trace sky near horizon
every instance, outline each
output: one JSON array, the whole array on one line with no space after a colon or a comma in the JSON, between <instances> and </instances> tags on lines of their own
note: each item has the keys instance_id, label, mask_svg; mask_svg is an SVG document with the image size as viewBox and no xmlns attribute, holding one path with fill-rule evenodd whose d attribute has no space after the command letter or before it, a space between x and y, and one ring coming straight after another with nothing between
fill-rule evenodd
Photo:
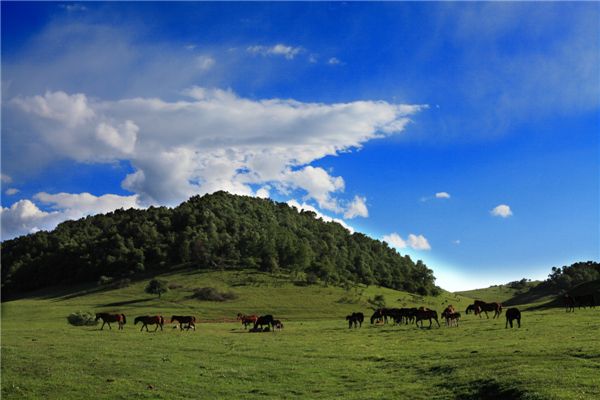
<instances>
[{"instance_id":1,"label":"sky near horizon","mask_svg":"<svg viewBox=\"0 0 600 400\"><path fill-rule=\"evenodd\" d=\"M544 279L552 267L600 258L600 3L544 2L424 3L116 3L2 2L2 233L2 240L54 227L62 221L123 208L157 205L175 206L192 196L221 190L272 199L311 210L389 244L432 267L441 288L463 290L525 278Z\"/></svg>"}]
</instances>

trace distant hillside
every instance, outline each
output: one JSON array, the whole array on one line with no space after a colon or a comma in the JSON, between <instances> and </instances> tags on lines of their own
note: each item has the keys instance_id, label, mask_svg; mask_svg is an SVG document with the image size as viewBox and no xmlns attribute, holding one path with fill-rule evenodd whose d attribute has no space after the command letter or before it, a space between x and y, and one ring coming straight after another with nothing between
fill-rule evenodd
<instances>
[{"instance_id":1,"label":"distant hillside","mask_svg":"<svg viewBox=\"0 0 600 400\"><path fill-rule=\"evenodd\" d=\"M310 283L318 280L331 284L360 283L378 285L424 295L438 293L433 272L420 260L415 263L409 256L402 256L384 242L374 240L361 233L351 234L339 224L316 219L315 213L307 211L300 212L284 203L277 203L269 200L218 192L204 197L195 196L175 208L153 207L146 210L120 210L110 213L62 223L53 232L40 232L2 242L2 297L59 284L70 284L108 279L136 278L167 271L171 265L182 264L193 268L213 270L251 268L273 273L282 270L291 274L295 280Z\"/></svg>"},{"instance_id":2,"label":"distant hillside","mask_svg":"<svg viewBox=\"0 0 600 400\"><path fill-rule=\"evenodd\" d=\"M538 281L532 281L522 280L500 285L494 285L487 288L456 292L457 294L474 299L490 302L505 302L520 294L528 291L542 282Z\"/></svg>"}]
</instances>

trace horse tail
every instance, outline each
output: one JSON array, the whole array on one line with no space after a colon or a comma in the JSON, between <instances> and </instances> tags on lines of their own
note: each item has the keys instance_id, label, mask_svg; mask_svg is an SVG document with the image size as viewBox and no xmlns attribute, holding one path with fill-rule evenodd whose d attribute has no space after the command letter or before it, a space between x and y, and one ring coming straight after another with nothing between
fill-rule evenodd
<instances>
[{"instance_id":1,"label":"horse tail","mask_svg":"<svg viewBox=\"0 0 600 400\"><path fill-rule=\"evenodd\" d=\"M126 324L126 316L123 314L121 314L123 324Z\"/></svg>"}]
</instances>

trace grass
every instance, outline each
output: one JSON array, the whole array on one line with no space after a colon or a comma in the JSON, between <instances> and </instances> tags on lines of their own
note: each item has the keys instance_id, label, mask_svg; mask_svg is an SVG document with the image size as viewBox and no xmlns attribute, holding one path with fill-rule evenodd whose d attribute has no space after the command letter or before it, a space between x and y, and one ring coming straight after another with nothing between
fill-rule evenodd
<instances>
[{"instance_id":1,"label":"grass","mask_svg":"<svg viewBox=\"0 0 600 400\"><path fill-rule=\"evenodd\" d=\"M157 399L208 398L257 399L273 398L344 399L396 398L425 399L587 399L600 397L600 355L598 309L565 314L561 308L524 312L522 329L504 329L504 321L464 316L458 328L418 329L414 326L370 325L367 320L361 329L348 329L343 315L353 310L368 313L366 299L382 293L389 305L427 305L440 311L448 299L462 309L472 300L448 293L435 298L420 298L404 293L375 287L351 289L318 286L298 287L287 282L285 277L274 278L260 273L238 272L180 273L160 277L183 287L168 292L159 300L143 293L144 281L124 289L95 292L74 296L53 297L50 292L38 297L2 303L2 399L152 398ZM159 312L168 317L172 313L198 315L204 322L199 324L196 332L180 332L167 325L162 333L141 333L132 324L134 315ZM77 310L125 312L129 321L123 331L69 326L65 316ZM238 311L273 314L284 321L284 331L275 333L246 333L237 322L219 322L233 319ZM226 302L201 302L188 298L194 287L208 287L235 292L240 297Z\"/></svg>"},{"instance_id":2,"label":"grass","mask_svg":"<svg viewBox=\"0 0 600 400\"><path fill-rule=\"evenodd\" d=\"M526 287L522 289L517 289L504 285L499 285L491 286L487 288L455 292L459 295L488 302L498 302L502 303L512 299L520 294L527 292L531 288L536 286L541 282L537 281L533 281L528 283Z\"/></svg>"}]
</instances>

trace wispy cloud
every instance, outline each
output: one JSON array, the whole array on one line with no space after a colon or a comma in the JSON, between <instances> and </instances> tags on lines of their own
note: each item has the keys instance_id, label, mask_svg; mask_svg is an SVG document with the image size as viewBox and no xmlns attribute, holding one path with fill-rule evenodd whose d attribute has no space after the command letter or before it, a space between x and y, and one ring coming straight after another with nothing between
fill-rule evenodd
<instances>
[{"instance_id":1,"label":"wispy cloud","mask_svg":"<svg viewBox=\"0 0 600 400\"><path fill-rule=\"evenodd\" d=\"M290 60L294 59L297 55L303 51L303 47L295 47L287 45L281 44L277 44L272 46L255 45L247 47L247 52L248 52L254 55L269 56L282 56L286 59Z\"/></svg>"}]
</instances>

